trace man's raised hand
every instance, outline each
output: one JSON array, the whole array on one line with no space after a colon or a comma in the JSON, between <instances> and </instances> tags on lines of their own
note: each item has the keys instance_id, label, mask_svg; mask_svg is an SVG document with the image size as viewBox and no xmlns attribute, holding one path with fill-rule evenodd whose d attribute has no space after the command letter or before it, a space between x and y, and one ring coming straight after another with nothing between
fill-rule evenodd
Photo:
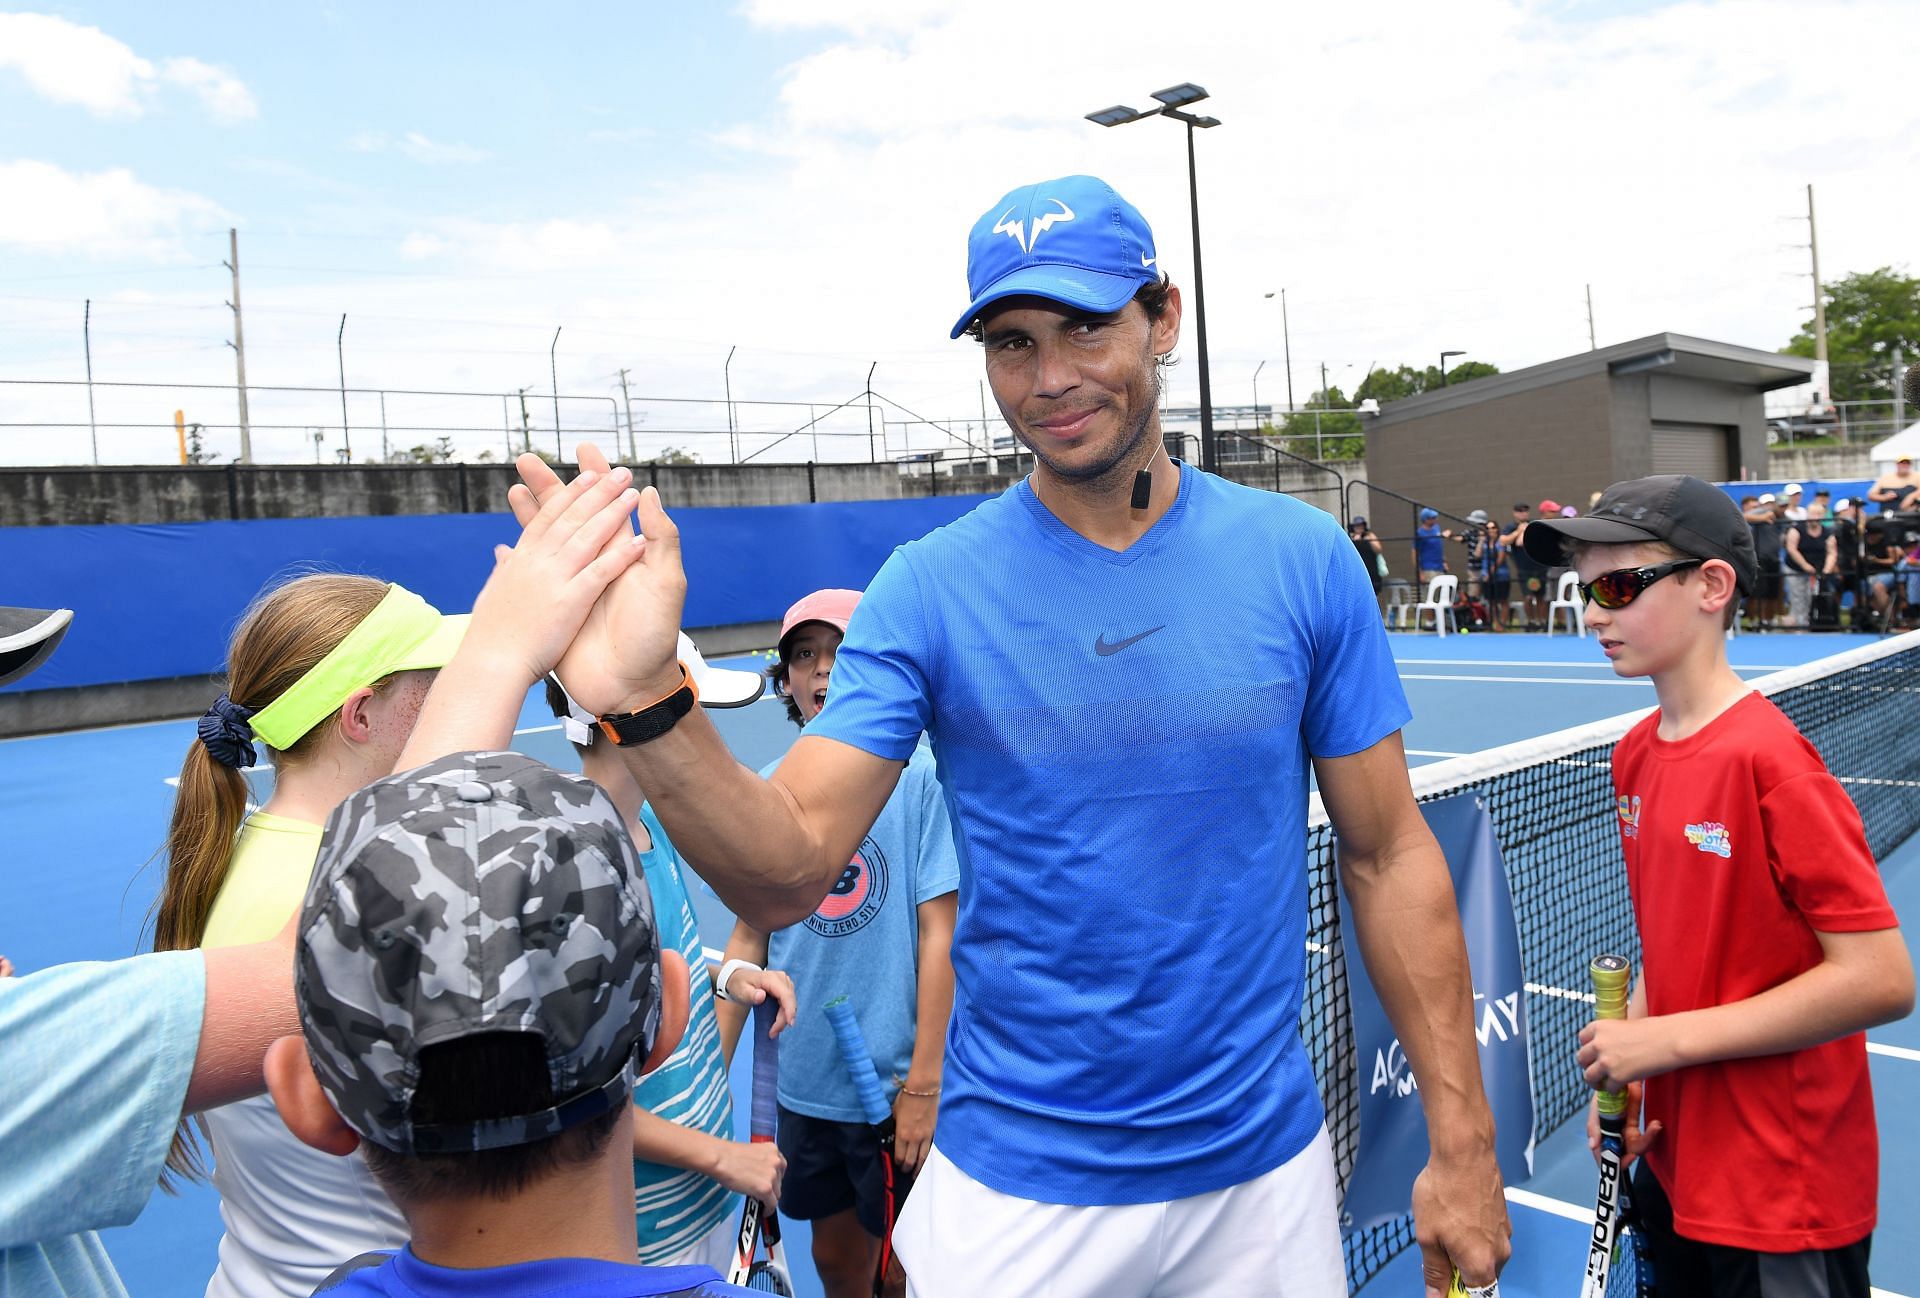
<instances>
[{"instance_id":1,"label":"man's raised hand","mask_svg":"<svg viewBox=\"0 0 1920 1298\"><path fill-rule=\"evenodd\" d=\"M636 507L643 540L640 559L610 582L585 619L555 671L565 688L583 708L598 715L640 707L670 692L680 683L675 648L686 589L677 529L662 507L657 491L650 485L640 493ZM523 481L509 490L509 503L523 528L530 525L553 494L566 488L552 468L534 455L522 455L515 464ZM606 473L610 467L603 453L593 443L581 443L576 450L581 472ZM608 549L634 543L630 532L624 528L605 542Z\"/></svg>"}]
</instances>

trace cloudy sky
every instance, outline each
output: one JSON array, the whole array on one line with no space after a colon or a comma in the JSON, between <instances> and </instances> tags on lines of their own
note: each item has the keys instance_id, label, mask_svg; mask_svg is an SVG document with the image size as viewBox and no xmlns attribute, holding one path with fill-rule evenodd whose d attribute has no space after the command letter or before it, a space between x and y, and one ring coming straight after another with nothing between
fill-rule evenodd
<instances>
[{"instance_id":1,"label":"cloudy sky","mask_svg":"<svg viewBox=\"0 0 1920 1298\"><path fill-rule=\"evenodd\" d=\"M610 425L626 369L643 452L667 443L695 448L709 461L728 456L730 378L742 455L864 391L870 369L891 451L907 447L912 413L980 423L979 358L945 332L964 303L964 237L968 225L1014 185L1082 170L1109 178L1155 224L1162 266L1191 281L1183 132L1165 120L1102 130L1082 116L1184 80L1205 85L1222 126L1198 137L1215 400L1286 400L1278 298L1287 289L1295 395L1304 404L1326 366L1349 391L1370 364L1431 363L1443 348L1513 369L1587 346L1586 285L1601 345L1665 329L1766 348L1784 344L1808 312L1805 186L1817 186L1823 271L1913 267L1920 170L1920 4L1796 0L1680 4L1515 0L949 5L934 0L746 0L743 4L73 5L0 15L0 380L84 378L83 303L89 300L97 381L231 385L228 227L240 230L249 384L330 389L339 383L336 339L344 312L346 383L385 390L393 441L430 441L444 427L467 455L501 447L528 388L529 421L552 438L551 347L569 440ZM0 384L0 461L84 460L90 455L84 388ZM332 458L341 445L338 395L260 391L252 396L258 459ZM205 422L213 449L237 447L232 393L97 389L101 424ZM865 407L761 455L866 458ZM163 429L101 428L101 456L109 461L171 458L173 435ZM377 448L380 399L352 397L357 459ZM1171 397L1198 397L1190 345ZM476 392L474 397L406 397L401 390Z\"/></svg>"}]
</instances>

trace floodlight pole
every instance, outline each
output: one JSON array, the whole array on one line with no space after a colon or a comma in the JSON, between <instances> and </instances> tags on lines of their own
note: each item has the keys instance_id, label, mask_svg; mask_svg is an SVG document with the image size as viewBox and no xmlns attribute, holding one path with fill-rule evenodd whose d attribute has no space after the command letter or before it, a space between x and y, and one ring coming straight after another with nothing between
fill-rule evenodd
<instances>
[{"instance_id":1,"label":"floodlight pole","mask_svg":"<svg viewBox=\"0 0 1920 1298\"><path fill-rule=\"evenodd\" d=\"M83 319L83 343L85 351L90 430L92 442L92 462L97 467L99 463L97 428L95 411L90 339L90 298L85 301Z\"/></svg>"},{"instance_id":2,"label":"floodlight pole","mask_svg":"<svg viewBox=\"0 0 1920 1298\"><path fill-rule=\"evenodd\" d=\"M731 361L737 348L737 344L730 346L729 353L723 365L723 383L725 391L730 447L730 462L738 464L739 460L739 449L730 381L730 369Z\"/></svg>"},{"instance_id":3,"label":"floodlight pole","mask_svg":"<svg viewBox=\"0 0 1920 1298\"><path fill-rule=\"evenodd\" d=\"M1442 387L1448 386L1446 362L1449 357L1465 355L1467 352L1456 350L1444 350L1440 353L1439 372Z\"/></svg>"},{"instance_id":4,"label":"floodlight pole","mask_svg":"<svg viewBox=\"0 0 1920 1298\"><path fill-rule=\"evenodd\" d=\"M1155 110L1139 111L1120 105L1085 115L1087 119L1107 128L1153 116L1166 116L1186 124L1194 275L1195 321L1199 372L1202 469L1215 471L1216 458L1205 312L1194 130L1220 125L1218 119L1185 112L1182 108L1208 98L1208 92L1194 83L1184 83L1153 93L1161 106Z\"/></svg>"}]
</instances>

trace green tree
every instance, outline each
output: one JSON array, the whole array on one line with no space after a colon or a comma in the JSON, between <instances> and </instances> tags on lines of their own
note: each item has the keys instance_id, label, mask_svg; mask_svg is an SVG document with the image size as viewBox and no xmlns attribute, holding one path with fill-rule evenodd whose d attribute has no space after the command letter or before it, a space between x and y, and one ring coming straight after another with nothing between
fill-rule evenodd
<instances>
[{"instance_id":1,"label":"green tree","mask_svg":"<svg viewBox=\"0 0 1920 1298\"><path fill-rule=\"evenodd\" d=\"M695 465L701 463L698 453L673 446L668 446L663 448L651 458L654 463L668 465Z\"/></svg>"},{"instance_id":2,"label":"green tree","mask_svg":"<svg viewBox=\"0 0 1920 1298\"><path fill-rule=\"evenodd\" d=\"M1371 399L1383 404L1413 396L1447 385L1457 384L1500 373L1498 366L1482 361L1464 361L1445 372L1444 380L1438 365L1417 370L1411 366L1403 364L1393 368L1377 368L1370 372L1354 394L1356 402Z\"/></svg>"},{"instance_id":3,"label":"green tree","mask_svg":"<svg viewBox=\"0 0 1920 1298\"><path fill-rule=\"evenodd\" d=\"M1888 266L1871 271L1853 273L1825 285L1832 401L1872 400L1889 396L1899 377L1893 373L1892 350L1901 346L1909 362L1920 355L1920 279L1901 274ZM1811 359L1815 354L1814 320L1810 317L1782 352Z\"/></svg>"}]
</instances>

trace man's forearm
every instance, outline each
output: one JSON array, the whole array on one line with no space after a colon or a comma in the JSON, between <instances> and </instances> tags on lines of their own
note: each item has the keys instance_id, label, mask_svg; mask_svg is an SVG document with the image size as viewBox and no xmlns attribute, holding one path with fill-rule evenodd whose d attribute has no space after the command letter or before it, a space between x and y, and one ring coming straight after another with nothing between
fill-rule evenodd
<instances>
[{"instance_id":1,"label":"man's forearm","mask_svg":"<svg viewBox=\"0 0 1920 1298\"><path fill-rule=\"evenodd\" d=\"M702 709L696 707L663 736L618 750L682 856L738 917L765 933L801 921L820 903L837 872L810 837L789 797L735 759Z\"/></svg>"},{"instance_id":2,"label":"man's forearm","mask_svg":"<svg viewBox=\"0 0 1920 1298\"><path fill-rule=\"evenodd\" d=\"M1422 822L1419 829L1383 846L1375 858L1342 853L1340 864L1366 968L1418 1083L1435 1152L1493 1148L1493 1124L1482 1086L1473 1023L1473 992L1466 950L1448 869L1439 848Z\"/></svg>"}]
</instances>

